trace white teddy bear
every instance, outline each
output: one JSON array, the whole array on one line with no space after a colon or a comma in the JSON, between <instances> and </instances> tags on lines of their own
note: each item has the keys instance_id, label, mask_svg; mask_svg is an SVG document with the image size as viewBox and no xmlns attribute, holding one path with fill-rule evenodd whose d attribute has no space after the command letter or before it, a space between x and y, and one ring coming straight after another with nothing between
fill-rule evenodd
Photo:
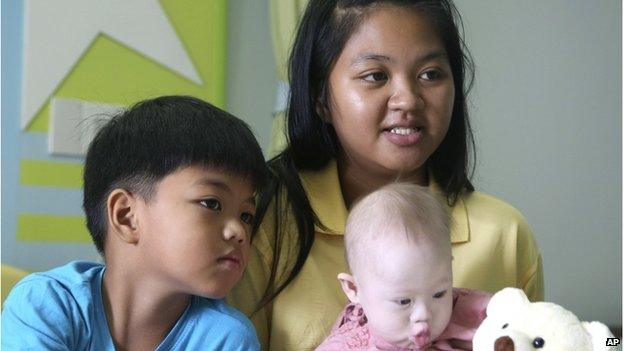
<instances>
[{"instance_id":1,"label":"white teddy bear","mask_svg":"<svg viewBox=\"0 0 624 351\"><path fill-rule=\"evenodd\" d=\"M597 322L581 322L575 315L558 305L552 303L542 302L531 303L522 290L513 288L505 288L494 295L487 308L487 317L476 331L473 341L473 351L605 351L618 350L617 346L607 346L607 338L613 338L612 334L604 324Z\"/></svg>"}]
</instances>

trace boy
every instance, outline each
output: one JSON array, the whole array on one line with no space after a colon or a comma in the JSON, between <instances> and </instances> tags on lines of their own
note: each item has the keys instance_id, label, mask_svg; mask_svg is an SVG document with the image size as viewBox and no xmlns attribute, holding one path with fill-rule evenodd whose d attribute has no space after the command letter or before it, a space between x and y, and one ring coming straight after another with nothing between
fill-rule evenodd
<instances>
[{"instance_id":1,"label":"boy","mask_svg":"<svg viewBox=\"0 0 624 351\"><path fill-rule=\"evenodd\" d=\"M87 226L97 248L104 258L105 265L83 262L74 262L47 272L31 274L15 286L5 304L2 321L2 345L4 349L73 350L258 350L259 346L254 329L247 318L221 300L242 275L248 257L255 209L254 192L262 186L266 175L263 155L249 128L244 122L205 102L191 97L170 96L144 101L114 117L100 130L90 145L85 161L83 206L87 217Z\"/></svg>"}]
</instances>

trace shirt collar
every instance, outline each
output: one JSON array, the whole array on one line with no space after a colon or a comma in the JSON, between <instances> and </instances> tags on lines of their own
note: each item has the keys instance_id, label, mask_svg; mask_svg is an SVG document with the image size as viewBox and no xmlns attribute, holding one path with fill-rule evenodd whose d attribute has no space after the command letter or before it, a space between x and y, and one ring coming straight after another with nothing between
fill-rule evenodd
<instances>
[{"instance_id":1,"label":"shirt collar","mask_svg":"<svg viewBox=\"0 0 624 351\"><path fill-rule=\"evenodd\" d=\"M315 225L315 231L324 234L343 235L348 213L341 190L336 161L332 159L326 167L320 170L312 171L304 171L300 172L300 178L309 200L312 208L320 221L326 228ZM456 243L467 242L470 238L470 230L467 209L463 197L459 197L453 207L449 206L447 201L440 189L438 185L430 174L429 189L445 206L451 218L451 242Z\"/></svg>"},{"instance_id":2,"label":"shirt collar","mask_svg":"<svg viewBox=\"0 0 624 351\"><path fill-rule=\"evenodd\" d=\"M444 205L450 218L450 223L451 243L455 244L457 243L468 242L470 238L470 229L468 213L463 196L459 196L455 202L454 206L450 206L446 197L435 180L430 171L429 176L429 183L428 187L431 193Z\"/></svg>"}]
</instances>

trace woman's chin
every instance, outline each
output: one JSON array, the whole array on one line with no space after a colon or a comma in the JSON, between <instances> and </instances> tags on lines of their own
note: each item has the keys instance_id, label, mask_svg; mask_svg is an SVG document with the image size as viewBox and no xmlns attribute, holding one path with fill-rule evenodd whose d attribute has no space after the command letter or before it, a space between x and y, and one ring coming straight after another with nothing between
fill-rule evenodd
<instances>
[{"instance_id":1,"label":"woman's chin","mask_svg":"<svg viewBox=\"0 0 624 351\"><path fill-rule=\"evenodd\" d=\"M384 162L383 166L387 171L395 180L408 181L413 180L420 184L426 178L426 170L423 166L423 162L417 162L412 159L408 158L404 159L400 159L388 160Z\"/></svg>"}]
</instances>

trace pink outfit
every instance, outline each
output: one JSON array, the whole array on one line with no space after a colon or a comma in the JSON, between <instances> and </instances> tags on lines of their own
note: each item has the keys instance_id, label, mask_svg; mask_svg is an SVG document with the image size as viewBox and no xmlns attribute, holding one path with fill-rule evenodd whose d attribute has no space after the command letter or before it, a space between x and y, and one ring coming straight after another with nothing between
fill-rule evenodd
<instances>
[{"instance_id":1,"label":"pink outfit","mask_svg":"<svg viewBox=\"0 0 624 351\"><path fill-rule=\"evenodd\" d=\"M471 341L477 328L486 316L486 307L491 297L489 293L473 290L453 288L453 308L451 318L447 327L438 338L433 341L428 350L451 351L463 350L451 347L450 340ZM330 336L314 351L331 351L354 350L359 351L379 349L383 350L406 351L412 350L397 347L376 337L370 331L367 325L367 319L360 304L350 303L339 316L331 331Z\"/></svg>"}]
</instances>

